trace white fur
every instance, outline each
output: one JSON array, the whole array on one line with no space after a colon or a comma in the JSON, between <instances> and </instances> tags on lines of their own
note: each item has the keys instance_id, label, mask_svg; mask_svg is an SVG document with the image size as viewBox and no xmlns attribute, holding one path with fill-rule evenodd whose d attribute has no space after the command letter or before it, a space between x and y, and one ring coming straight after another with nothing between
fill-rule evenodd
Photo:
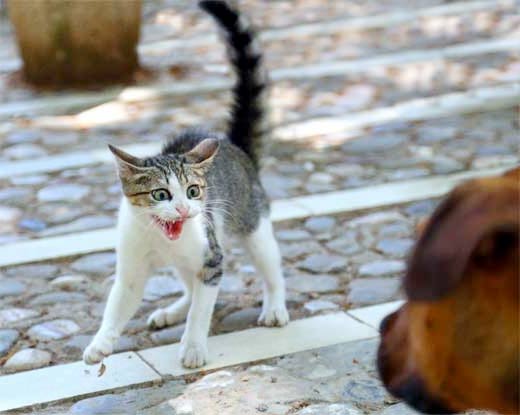
<instances>
[{"instance_id":1,"label":"white fur","mask_svg":"<svg viewBox=\"0 0 520 415\"><path fill-rule=\"evenodd\" d=\"M260 223L256 231L245 238L245 244L250 255L257 269L264 279L264 292L262 312L259 318L259 323L268 326L283 326L287 324L289 320L289 316L286 308L285 299L285 281L283 277L280 251L274 236L271 222L269 218L261 218Z\"/></svg>"},{"instance_id":2,"label":"white fur","mask_svg":"<svg viewBox=\"0 0 520 415\"><path fill-rule=\"evenodd\" d=\"M181 341L181 360L184 366L191 368L199 367L206 363L208 357L207 340L214 306L218 292L218 287L204 284L197 276L203 265L204 254L207 246L204 219L196 202L180 196L184 193L176 180L170 180L170 189L175 200L162 203L153 213L163 218L176 219L175 208L181 203L190 209L190 218L185 222L179 239L172 241L165 237L162 230L152 221L150 209L132 206L124 197L119 214L118 229L116 281L109 295L101 326L91 343L84 351L83 360L90 365L96 363L112 353L114 345L128 321L136 311L141 301L146 280L154 267L175 266L185 287L185 293L181 298L168 307L156 310L149 318L148 322L151 327L162 327L182 321L187 316L186 328ZM263 310L258 322L270 326L287 324L289 318L285 305L285 291L279 250L274 238L270 219L264 218L255 232L246 238L244 242L265 282ZM222 219L215 215L217 239L220 243L224 239Z\"/></svg>"}]
</instances>

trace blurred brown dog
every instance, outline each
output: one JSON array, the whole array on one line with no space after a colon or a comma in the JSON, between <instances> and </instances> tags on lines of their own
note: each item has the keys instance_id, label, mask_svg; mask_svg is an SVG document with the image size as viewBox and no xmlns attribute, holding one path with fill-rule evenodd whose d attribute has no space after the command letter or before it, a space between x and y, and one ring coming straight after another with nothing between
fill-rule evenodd
<instances>
[{"instance_id":1,"label":"blurred brown dog","mask_svg":"<svg viewBox=\"0 0 520 415\"><path fill-rule=\"evenodd\" d=\"M472 180L456 187L439 206L423 229L410 259L404 281L404 287L408 300L401 309L385 318L381 325L381 342L378 354L378 367L382 380L389 391L419 411L438 414L458 412L473 408L488 409L505 414L520 414L519 396L520 390L519 286L520 274L519 246L520 224L520 167L499 177Z\"/></svg>"}]
</instances>

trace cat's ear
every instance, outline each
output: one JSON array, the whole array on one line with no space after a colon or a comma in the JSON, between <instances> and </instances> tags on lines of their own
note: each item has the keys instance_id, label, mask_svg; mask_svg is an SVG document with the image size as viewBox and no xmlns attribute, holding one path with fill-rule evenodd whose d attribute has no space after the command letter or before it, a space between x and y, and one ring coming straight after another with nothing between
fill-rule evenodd
<instances>
[{"instance_id":1,"label":"cat's ear","mask_svg":"<svg viewBox=\"0 0 520 415\"><path fill-rule=\"evenodd\" d=\"M218 152L219 146L219 140L212 138L207 138L202 141L190 151L184 154L188 163L196 165L193 167L203 167L209 165Z\"/></svg>"},{"instance_id":2,"label":"cat's ear","mask_svg":"<svg viewBox=\"0 0 520 415\"><path fill-rule=\"evenodd\" d=\"M114 155L117 163L119 174L121 178L125 178L142 172L146 168L143 160L137 157L133 156L126 152L114 146L109 144L108 146L110 150Z\"/></svg>"}]
</instances>

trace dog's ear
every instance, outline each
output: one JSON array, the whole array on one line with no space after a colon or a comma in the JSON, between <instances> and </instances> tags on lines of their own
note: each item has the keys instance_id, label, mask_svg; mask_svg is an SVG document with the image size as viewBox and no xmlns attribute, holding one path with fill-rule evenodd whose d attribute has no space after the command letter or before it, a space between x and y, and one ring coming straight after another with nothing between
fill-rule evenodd
<instances>
[{"instance_id":1,"label":"dog's ear","mask_svg":"<svg viewBox=\"0 0 520 415\"><path fill-rule=\"evenodd\" d=\"M457 188L441 203L432 216L419 239L409 260L404 282L404 289L409 299L420 301L436 300L450 292L461 280L465 271L472 261L476 261L476 265L503 266L504 260L509 260L506 254L518 248L520 194L519 185L514 180L480 181L470 182Z\"/></svg>"}]
</instances>

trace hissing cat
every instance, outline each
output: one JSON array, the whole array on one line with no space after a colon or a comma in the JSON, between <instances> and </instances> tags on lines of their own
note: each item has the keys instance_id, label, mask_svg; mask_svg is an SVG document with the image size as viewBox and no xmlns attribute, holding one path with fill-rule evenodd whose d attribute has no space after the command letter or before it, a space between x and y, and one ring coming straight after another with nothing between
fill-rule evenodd
<instances>
[{"instance_id":1,"label":"hissing cat","mask_svg":"<svg viewBox=\"0 0 520 415\"><path fill-rule=\"evenodd\" d=\"M224 31L230 60L238 78L233 90L234 99L228 131L225 137L212 132L194 131L182 134L166 144L161 153L153 157L137 158L112 146L124 195L119 212L117 252L117 277L109 296L100 329L84 352L83 360L89 364L99 362L113 351L113 347L126 324L136 311L142 298L144 286L151 268L173 264L185 287L184 295L170 306L156 310L148 319L149 327L158 328L177 323L187 318L186 328L181 341L181 362L185 367L194 368L204 365L208 358L207 339L222 272L222 244L229 235L239 236L264 280L263 308L258 323L270 326L285 326L289 319L285 303L285 288L280 255L269 217L269 203L258 177L260 149L266 126L266 117L263 104L266 81L261 65L261 57L252 30L238 11L224 1L200 1L200 6L214 17Z\"/></svg>"}]
</instances>

